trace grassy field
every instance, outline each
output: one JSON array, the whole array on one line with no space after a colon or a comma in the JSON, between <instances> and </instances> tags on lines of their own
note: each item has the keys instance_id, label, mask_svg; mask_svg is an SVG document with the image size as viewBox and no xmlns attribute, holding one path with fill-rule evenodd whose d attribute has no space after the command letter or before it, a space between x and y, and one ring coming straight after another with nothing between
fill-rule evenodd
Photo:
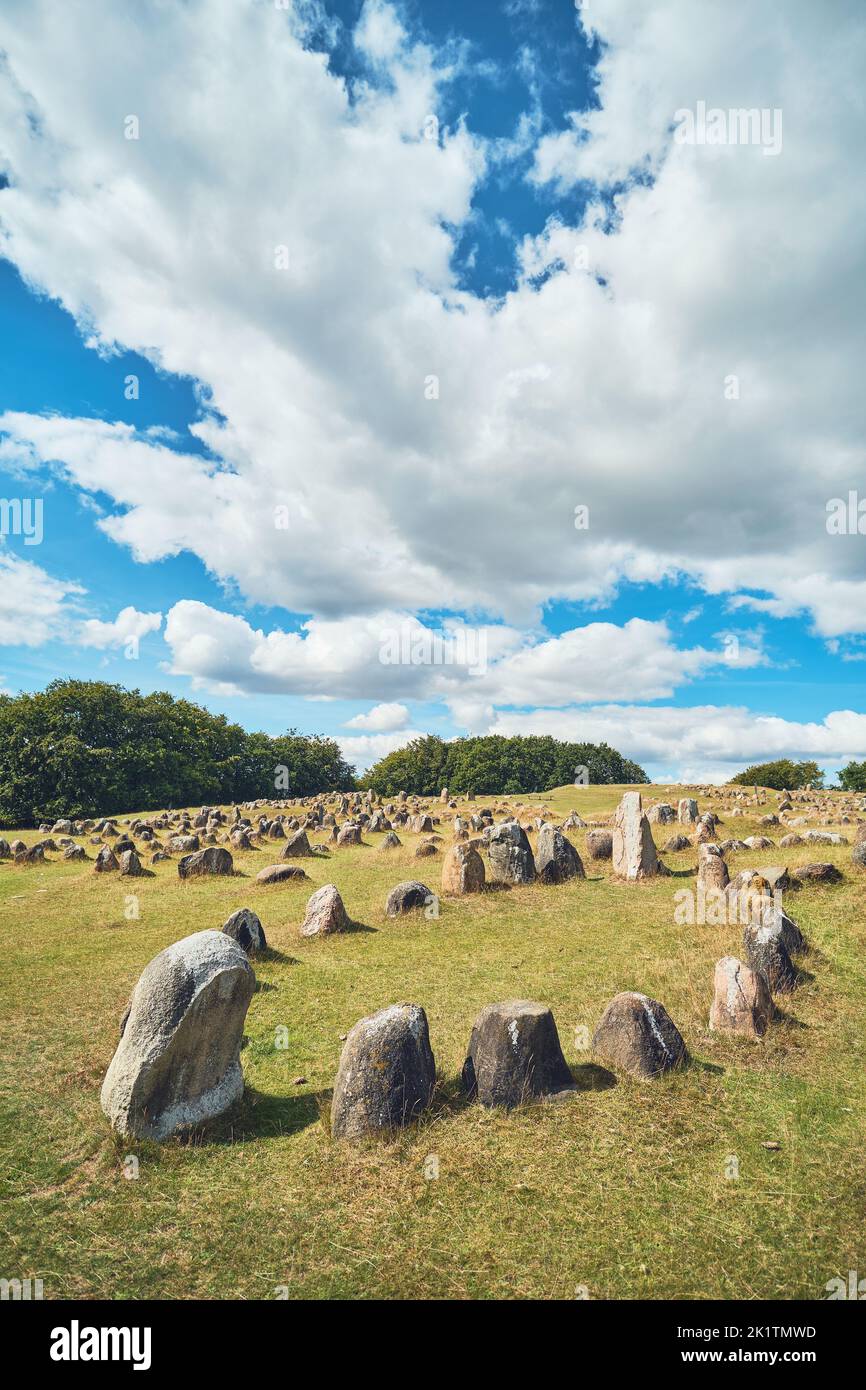
<instances>
[{"instance_id":1,"label":"grassy field","mask_svg":"<svg viewBox=\"0 0 866 1390\"><path fill-rule=\"evenodd\" d=\"M42 1277L46 1298L273 1298L287 1288L289 1298L576 1298L824 1298L826 1281L853 1268L866 1277L864 1110L866 1086L866 878L851 867L849 849L819 846L729 855L729 867L831 859L844 870L844 885L805 888L785 902L814 948L802 961L804 980L762 1043L720 1037L707 1031L714 961L726 953L741 954L740 928L676 925L673 894L695 882L687 876L625 885L585 855L585 830L569 833L585 862L588 879L442 902L439 918L386 919L385 893L403 878L418 878L438 892L442 859L415 860L416 836L399 830L405 848L380 855L381 836L303 864L313 882L266 889L253 876L281 847L234 855L237 877L180 883L175 860L155 866L154 878L132 881L92 874L92 864L0 865L2 1065L0 1275ZM272 949L260 960L242 1057L247 1089L239 1109L204 1133L161 1146L116 1141L99 1109L99 1089L117 1040L121 1011L144 965L169 942L220 923L244 904L260 914ZM428 1014L440 1085L428 1119L394 1139L357 1146L333 1143L328 1128L328 1097L345 1033L358 1018L397 1000L420 1003ZM581 1094L572 1101L505 1114L465 1104L456 1085L475 1015L486 1003L519 996L550 1004ZM695 1059L686 1071L648 1083L608 1078L576 1044L616 992L635 988L663 1001ZM336 882L358 929L319 941L297 935L308 894L325 882ZM611 813L622 788L565 788L535 799L561 818L574 805L587 817ZM719 837L749 835L769 806L727 822ZM697 864L692 848L665 861L683 875ZM125 917L126 892L139 896L139 919ZM140 1159L137 1180L123 1176L128 1153ZM653 798L676 799L678 789L652 788ZM274 1045L281 1024L289 1031L287 1051ZM659 846L677 828L654 826Z\"/></svg>"}]
</instances>

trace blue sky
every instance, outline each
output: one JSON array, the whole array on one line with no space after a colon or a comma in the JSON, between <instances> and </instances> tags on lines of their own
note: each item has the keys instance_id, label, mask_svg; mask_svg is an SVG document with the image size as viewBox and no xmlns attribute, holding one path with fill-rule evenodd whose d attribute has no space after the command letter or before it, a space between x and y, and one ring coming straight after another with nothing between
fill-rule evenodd
<instances>
[{"instance_id":1,"label":"blue sky","mask_svg":"<svg viewBox=\"0 0 866 1390\"><path fill-rule=\"evenodd\" d=\"M37 547L12 531L0 541L0 690L38 689L56 675L88 676L192 697L252 728L333 733L360 767L417 732L531 732L606 738L657 776L717 780L765 756L813 756L829 770L866 751L864 534L829 535L826 503L866 485L862 461L862 392L857 378L860 198L845 171L858 131L843 97L828 89L820 120L808 122L800 88L809 64L809 7L793 6L787 48L775 45L779 20L738 56L742 5L680 52L681 0L664 0L652 24L630 0L600 0L591 12L548 0L483 5L342 3L285 10L218 0L197 62L190 45L199 0L177 15L145 3L136 30L106 6L98 51L38 0L0 19L0 91L11 115L0 153L0 499L42 498L45 536ZM777 159L747 146L711 152L676 143L673 112L702 98L721 105L783 105L787 141ZM382 635L401 625L455 642L482 634L485 671L382 665ZM846 5L848 61L863 50L863 25ZM807 207L816 163L823 168L825 217ZM780 210L795 207L798 223L780 240ZM130 112L141 121L139 140L122 134ZM579 503L589 505L589 526L574 526Z\"/></svg>"}]
</instances>

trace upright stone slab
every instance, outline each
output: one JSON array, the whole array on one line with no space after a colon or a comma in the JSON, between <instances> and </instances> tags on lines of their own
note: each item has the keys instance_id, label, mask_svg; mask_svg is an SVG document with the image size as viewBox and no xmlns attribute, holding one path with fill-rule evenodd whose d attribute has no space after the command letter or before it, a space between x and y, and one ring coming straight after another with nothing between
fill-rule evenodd
<instances>
[{"instance_id":1,"label":"upright stone slab","mask_svg":"<svg viewBox=\"0 0 866 1390\"><path fill-rule=\"evenodd\" d=\"M101 1094L102 1109L119 1134L162 1141L177 1131L201 1124L223 1112L238 1100L244 1090L239 1055L245 1018L256 980L242 947L223 932L210 930L194 934L168 947L148 964L134 989L119 1044L107 1072Z\"/></svg>"},{"instance_id":2,"label":"upright stone slab","mask_svg":"<svg viewBox=\"0 0 866 1390\"><path fill-rule=\"evenodd\" d=\"M448 850L443 862L441 892L445 895L461 896L470 893L482 892L485 886L485 873L484 862L476 849L464 843L457 843Z\"/></svg>"},{"instance_id":3,"label":"upright stone slab","mask_svg":"<svg viewBox=\"0 0 866 1390\"><path fill-rule=\"evenodd\" d=\"M544 823L538 833L535 858L537 875L542 882L549 884L561 883L575 877L585 878L585 871L582 861L576 849L558 827Z\"/></svg>"},{"instance_id":4,"label":"upright stone slab","mask_svg":"<svg viewBox=\"0 0 866 1390\"><path fill-rule=\"evenodd\" d=\"M626 792L615 813L612 853L614 873L630 882L656 875L660 870L659 862L649 823L643 813L641 794L637 792Z\"/></svg>"},{"instance_id":5,"label":"upright stone slab","mask_svg":"<svg viewBox=\"0 0 866 1390\"><path fill-rule=\"evenodd\" d=\"M220 929L238 943L247 954L263 951L267 948L266 936L258 915L248 908L242 908L231 915Z\"/></svg>"},{"instance_id":6,"label":"upright stone slab","mask_svg":"<svg viewBox=\"0 0 866 1390\"><path fill-rule=\"evenodd\" d=\"M435 1061L430 1044L427 1017L422 1007L411 1004L395 1004L359 1021L350 1031L343 1049L335 1082L331 1112L332 1136L336 1139L357 1139L372 1133L397 1129L417 1118L430 1103L435 1083Z\"/></svg>"},{"instance_id":7,"label":"upright stone slab","mask_svg":"<svg viewBox=\"0 0 866 1390\"><path fill-rule=\"evenodd\" d=\"M698 868L698 881L704 889L724 890L729 884L729 875L726 863L724 859L714 846L704 844L699 847Z\"/></svg>"},{"instance_id":8,"label":"upright stone slab","mask_svg":"<svg viewBox=\"0 0 866 1390\"><path fill-rule=\"evenodd\" d=\"M300 934L305 937L325 935L347 930L351 925L340 894L335 884L325 884L312 894L307 904L305 918L300 929Z\"/></svg>"},{"instance_id":9,"label":"upright stone slab","mask_svg":"<svg viewBox=\"0 0 866 1390\"><path fill-rule=\"evenodd\" d=\"M495 884L520 884L532 882L536 876L536 867L531 847L525 831L516 821L503 821L491 831L488 840L488 850L490 869L490 881Z\"/></svg>"},{"instance_id":10,"label":"upright stone slab","mask_svg":"<svg viewBox=\"0 0 866 1390\"><path fill-rule=\"evenodd\" d=\"M465 1091L486 1107L502 1106L510 1109L528 1102L575 1089L572 1075L563 1055L553 1015L548 1007L531 1001L513 1000L486 1006L479 1015L473 1028L462 1076Z\"/></svg>"},{"instance_id":11,"label":"upright stone slab","mask_svg":"<svg viewBox=\"0 0 866 1390\"><path fill-rule=\"evenodd\" d=\"M686 1063L688 1056L684 1041L662 1004L638 992L624 992L615 996L607 1008L593 1036L592 1051L599 1059L642 1079L649 1078Z\"/></svg>"},{"instance_id":12,"label":"upright stone slab","mask_svg":"<svg viewBox=\"0 0 866 1390\"><path fill-rule=\"evenodd\" d=\"M748 925L743 933L749 964L752 969L765 975L772 994L789 993L796 988L798 981L797 972L783 939L783 930L781 922L769 917L765 921Z\"/></svg>"},{"instance_id":13,"label":"upright stone slab","mask_svg":"<svg viewBox=\"0 0 866 1390\"><path fill-rule=\"evenodd\" d=\"M762 972L754 970L733 956L726 956L717 962L714 975L714 995L710 1011L709 1026L712 1031L728 1031L754 1038L763 1036L773 1016L774 1008L767 979Z\"/></svg>"},{"instance_id":14,"label":"upright stone slab","mask_svg":"<svg viewBox=\"0 0 866 1390\"><path fill-rule=\"evenodd\" d=\"M681 798L678 803L677 818L680 824L692 824L696 822L698 818L698 805L696 800L691 798Z\"/></svg>"}]
</instances>

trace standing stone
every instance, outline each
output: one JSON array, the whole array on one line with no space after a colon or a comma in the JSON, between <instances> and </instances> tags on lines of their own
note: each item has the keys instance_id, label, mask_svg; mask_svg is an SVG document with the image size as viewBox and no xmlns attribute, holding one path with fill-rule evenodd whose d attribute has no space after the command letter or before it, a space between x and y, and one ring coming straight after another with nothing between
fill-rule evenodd
<instances>
[{"instance_id":1,"label":"standing stone","mask_svg":"<svg viewBox=\"0 0 866 1390\"><path fill-rule=\"evenodd\" d=\"M503 821L491 831L488 841L488 849L491 882L505 884L520 884L532 882L537 875L531 847L525 831L516 821Z\"/></svg>"},{"instance_id":2,"label":"standing stone","mask_svg":"<svg viewBox=\"0 0 866 1390\"><path fill-rule=\"evenodd\" d=\"M584 866L576 849L559 828L550 824L543 824L538 834L535 859L538 878L543 882L549 884L560 883L575 877L585 878Z\"/></svg>"},{"instance_id":3,"label":"standing stone","mask_svg":"<svg viewBox=\"0 0 866 1390\"><path fill-rule=\"evenodd\" d=\"M714 846L708 845L701 845L699 851L697 882L707 890L712 889L723 890L729 885L729 875L726 863L724 859Z\"/></svg>"},{"instance_id":4,"label":"standing stone","mask_svg":"<svg viewBox=\"0 0 866 1390\"><path fill-rule=\"evenodd\" d=\"M692 824L696 822L698 818L698 805L696 800L691 798L681 798L678 803L677 818L680 824Z\"/></svg>"},{"instance_id":5,"label":"standing stone","mask_svg":"<svg viewBox=\"0 0 866 1390\"><path fill-rule=\"evenodd\" d=\"M199 876L214 875L224 876L233 874L233 860L229 851L224 848L209 847L184 856L178 862L178 875L182 879Z\"/></svg>"},{"instance_id":6,"label":"standing stone","mask_svg":"<svg viewBox=\"0 0 866 1390\"><path fill-rule=\"evenodd\" d=\"M709 1026L712 1031L728 1031L754 1038L763 1036L775 1012L766 975L753 969L732 956L726 956L716 963L714 978L714 995L710 1013Z\"/></svg>"},{"instance_id":7,"label":"standing stone","mask_svg":"<svg viewBox=\"0 0 866 1390\"><path fill-rule=\"evenodd\" d=\"M267 948L266 936L259 917L250 909L242 908L231 915L223 925L221 930L239 944L247 954L263 951Z\"/></svg>"},{"instance_id":8,"label":"standing stone","mask_svg":"<svg viewBox=\"0 0 866 1390\"><path fill-rule=\"evenodd\" d=\"M395 832L389 831L385 836L380 846L380 850L387 850L401 847L402 843Z\"/></svg>"},{"instance_id":9,"label":"standing stone","mask_svg":"<svg viewBox=\"0 0 866 1390\"><path fill-rule=\"evenodd\" d=\"M510 1109L527 1102L563 1092L576 1090L571 1073L563 1055L553 1015L549 1007L522 999L487 1005L478 1016L473 1028L462 1075L463 1085L468 1094L486 1107L503 1106Z\"/></svg>"},{"instance_id":10,"label":"standing stone","mask_svg":"<svg viewBox=\"0 0 866 1390\"><path fill-rule=\"evenodd\" d=\"M358 845L361 843L361 829L359 825L351 822L346 822L339 830L336 838L336 842L339 846Z\"/></svg>"},{"instance_id":11,"label":"standing stone","mask_svg":"<svg viewBox=\"0 0 866 1390\"><path fill-rule=\"evenodd\" d=\"M145 873L138 854L134 848L131 848L122 852L119 857L119 868L120 876L125 876L134 877L141 876Z\"/></svg>"},{"instance_id":12,"label":"standing stone","mask_svg":"<svg viewBox=\"0 0 866 1390\"><path fill-rule=\"evenodd\" d=\"M110 846L104 845L95 858L94 869L94 873L104 873L118 870L119 866L118 860Z\"/></svg>"},{"instance_id":13,"label":"standing stone","mask_svg":"<svg viewBox=\"0 0 866 1390\"><path fill-rule=\"evenodd\" d=\"M300 828L288 837L281 853L281 859L286 860L301 857L312 857L313 853L306 832Z\"/></svg>"},{"instance_id":14,"label":"standing stone","mask_svg":"<svg viewBox=\"0 0 866 1390\"><path fill-rule=\"evenodd\" d=\"M393 888L388 895L385 906L386 916L393 917L423 908L434 902L435 898L431 891L424 885L417 881L404 881Z\"/></svg>"},{"instance_id":15,"label":"standing stone","mask_svg":"<svg viewBox=\"0 0 866 1390\"><path fill-rule=\"evenodd\" d=\"M435 1083L435 1060L431 1049L426 1014L419 1005L395 1004L359 1021L350 1031L343 1049L335 1082L331 1111L331 1128L334 1139L356 1139L372 1133L400 1128L419 1116L431 1101Z\"/></svg>"},{"instance_id":16,"label":"standing stone","mask_svg":"<svg viewBox=\"0 0 866 1390\"><path fill-rule=\"evenodd\" d=\"M305 918L299 933L305 937L330 934L347 930L351 925L340 894L335 884L325 884L312 895L307 904Z\"/></svg>"},{"instance_id":17,"label":"standing stone","mask_svg":"<svg viewBox=\"0 0 866 1390\"><path fill-rule=\"evenodd\" d=\"M747 952L748 962L752 969L765 975L773 994L792 992L797 986L798 976L783 938L782 923L768 916L766 920L749 924L744 931L744 942Z\"/></svg>"},{"instance_id":18,"label":"standing stone","mask_svg":"<svg viewBox=\"0 0 866 1390\"><path fill-rule=\"evenodd\" d=\"M148 964L135 987L118 1046L108 1070L101 1092L102 1110L120 1135L162 1141L177 1131L196 1126L224 1112L241 1097L244 1082L239 1057L245 1018L255 985L255 977L241 946L221 931L199 932L168 947Z\"/></svg>"},{"instance_id":19,"label":"standing stone","mask_svg":"<svg viewBox=\"0 0 866 1390\"><path fill-rule=\"evenodd\" d=\"M636 992L624 992L615 996L606 1009L593 1036L592 1047L594 1054L602 1060L640 1078L649 1078L685 1063L688 1059L685 1043L662 1004Z\"/></svg>"},{"instance_id":20,"label":"standing stone","mask_svg":"<svg viewBox=\"0 0 866 1390\"><path fill-rule=\"evenodd\" d=\"M642 810L642 800L639 792L626 792L615 813L612 856L614 873L627 880L632 881L652 876L660 872L658 858L649 823Z\"/></svg>"},{"instance_id":21,"label":"standing stone","mask_svg":"<svg viewBox=\"0 0 866 1390\"><path fill-rule=\"evenodd\" d=\"M485 886L485 869L483 861L476 849L466 843L456 843L448 851L443 862L441 892L445 895L459 895L482 892Z\"/></svg>"}]
</instances>

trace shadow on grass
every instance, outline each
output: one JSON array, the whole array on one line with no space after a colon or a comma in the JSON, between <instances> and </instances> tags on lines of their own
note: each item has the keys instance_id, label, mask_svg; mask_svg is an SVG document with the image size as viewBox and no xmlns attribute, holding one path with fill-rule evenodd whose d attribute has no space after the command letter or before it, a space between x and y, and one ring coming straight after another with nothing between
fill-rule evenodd
<instances>
[{"instance_id":1,"label":"shadow on grass","mask_svg":"<svg viewBox=\"0 0 866 1390\"><path fill-rule=\"evenodd\" d=\"M299 959L285 954L277 948L271 947L267 947L263 950L258 952L250 957L252 964L269 962L280 963L294 966L302 964Z\"/></svg>"},{"instance_id":2,"label":"shadow on grass","mask_svg":"<svg viewBox=\"0 0 866 1390\"><path fill-rule=\"evenodd\" d=\"M587 1063L571 1068L575 1086L581 1091L603 1091L611 1089L617 1084L617 1078L610 1070L594 1063Z\"/></svg>"},{"instance_id":3,"label":"shadow on grass","mask_svg":"<svg viewBox=\"0 0 866 1390\"><path fill-rule=\"evenodd\" d=\"M278 1135L298 1133L321 1120L319 1096L310 1092L287 1096L267 1094L247 1085L242 1099L232 1110L218 1120L188 1135L186 1141L192 1144L225 1145Z\"/></svg>"}]
</instances>

